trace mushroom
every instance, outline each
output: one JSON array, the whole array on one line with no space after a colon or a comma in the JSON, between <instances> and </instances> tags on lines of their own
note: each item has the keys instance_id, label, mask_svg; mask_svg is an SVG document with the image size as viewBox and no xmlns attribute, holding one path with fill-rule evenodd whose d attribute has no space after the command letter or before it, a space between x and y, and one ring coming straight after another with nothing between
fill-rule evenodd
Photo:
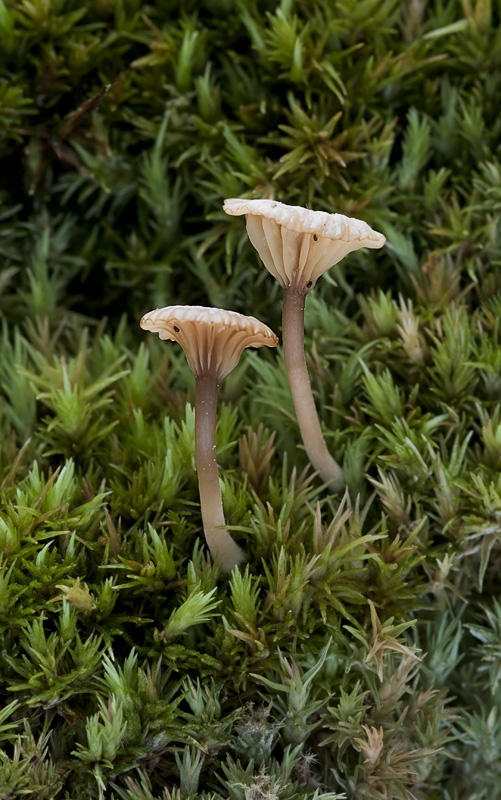
<instances>
[{"instance_id":1,"label":"mushroom","mask_svg":"<svg viewBox=\"0 0 501 800\"><path fill-rule=\"evenodd\" d=\"M196 378L195 411L195 444L202 519L207 543L212 556L226 572L245 559L245 553L232 539L225 524L216 455L215 435L219 384L236 366L244 349L248 347L277 346L278 338L271 329L255 318L227 310L197 306L176 305L158 309L143 316L140 323L142 328L159 334L160 339L177 341L184 350L190 368Z\"/></svg>"},{"instance_id":2,"label":"mushroom","mask_svg":"<svg viewBox=\"0 0 501 800\"><path fill-rule=\"evenodd\" d=\"M329 453L321 429L313 397L304 354L304 316L305 298L320 276L349 253L362 247L379 248L387 241L383 235L374 231L363 221L338 214L309 210L299 206L291 206L272 200L226 199L223 208L227 214L237 216L245 215L248 235L266 267L283 288L283 305L282 328L284 358L295 409L304 445L311 462L323 480L328 483L333 491L341 490L344 482L341 468Z\"/></svg>"}]
</instances>

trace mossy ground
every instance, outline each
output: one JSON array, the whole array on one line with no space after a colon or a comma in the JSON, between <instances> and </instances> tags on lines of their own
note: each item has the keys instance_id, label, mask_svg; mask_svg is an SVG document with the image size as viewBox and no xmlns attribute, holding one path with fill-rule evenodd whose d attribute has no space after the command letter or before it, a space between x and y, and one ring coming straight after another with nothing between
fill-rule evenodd
<instances>
[{"instance_id":1,"label":"mossy ground","mask_svg":"<svg viewBox=\"0 0 501 800\"><path fill-rule=\"evenodd\" d=\"M0 798L284 800L299 798L494 800L501 796L501 599L501 381L500 162L501 34L499 0L320 0L314 3L289 0L154 0L0 0L0 311L3 323L0 356L0 640ZM307 302L306 334L310 375L329 445L345 469L346 496L332 496L307 467L280 352L247 353L222 387L217 442L226 518L249 557L246 567L226 578L209 562L204 546L194 462L193 380L180 350L140 331L137 319L148 309L172 303L211 304L253 314L280 332L280 293L246 238L243 222L221 212L225 196L264 196L361 217L388 237L384 250L352 254L323 277Z\"/></svg>"}]
</instances>

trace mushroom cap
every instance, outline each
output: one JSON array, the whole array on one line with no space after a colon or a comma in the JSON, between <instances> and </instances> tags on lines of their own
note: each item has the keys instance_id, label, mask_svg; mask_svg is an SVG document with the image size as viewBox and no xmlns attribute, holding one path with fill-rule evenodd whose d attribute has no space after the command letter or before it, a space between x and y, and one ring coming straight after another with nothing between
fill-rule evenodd
<instances>
[{"instance_id":1,"label":"mushroom cap","mask_svg":"<svg viewBox=\"0 0 501 800\"><path fill-rule=\"evenodd\" d=\"M197 306L175 305L154 310L144 315L140 322L141 328L159 334L160 339L177 341L183 348L189 365L195 376L214 371L220 381L235 368L244 349L248 347L277 346L278 338L268 326L253 317L222 309Z\"/></svg>"},{"instance_id":2,"label":"mushroom cap","mask_svg":"<svg viewBox=\"0 0 501 800\"><path fill-rule=\"evenodd\" d=\"M225 200L223 208L226 213L236 216L245 215L249 237L269 272L274 276L283 288L294 288L305 293L309 291L321 275L350 252L364 247L381 248L387 239L361 220L340 214L332 214L322 211L314 211L298 206L291 206L277 201L266 199L250 200L233 198Z\"/></svg>"}]
</instances>

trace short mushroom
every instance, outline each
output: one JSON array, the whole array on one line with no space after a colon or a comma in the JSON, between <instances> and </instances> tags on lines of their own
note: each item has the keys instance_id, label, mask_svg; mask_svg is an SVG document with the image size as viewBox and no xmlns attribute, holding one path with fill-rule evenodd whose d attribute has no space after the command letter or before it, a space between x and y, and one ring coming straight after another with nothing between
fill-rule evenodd
<instances>
[{"instance_id":1,"label":"short mushroom","mask_svg":"<svg viewBox=\"0 0 501 800\"><path fill-rule=\"evenodd\" d=\"M223 208L227 214L237 216L245 215L248 235L266 267L283 288L284 303L282 320L284 357L296 413L304 445L311 462L323 480L328 482L333 491L341 490L344 481L341 468L329 453L321 429L311 389L304 352L304 319L305 297L311 290L320 276L349 253L363 247L380 248L386 241L385 237L371 229L365 222L339 214L315 211L270 200L226 199Z\"/></svg>"},{"instance_id":2,"label":"short mushroom","mask_svg":"<svg viewBox=\"0 0 501 800\"><path fill-rule=\"evenodd\" d=\"M197 306L176 305L158 309L143 316L140 323L142 328L159 334L160 339L176 341L181 345L196 380L195 409L195 446L202 518L207 543L212 556L224 571L230 571L245 559L244 551L234 542L227 529L224 518L216 455L215 435L219 384L236 366L244 349L248 347L277 346L278 338L271 329L253 317L222 309Z\"/></svg>"}]
</instances>

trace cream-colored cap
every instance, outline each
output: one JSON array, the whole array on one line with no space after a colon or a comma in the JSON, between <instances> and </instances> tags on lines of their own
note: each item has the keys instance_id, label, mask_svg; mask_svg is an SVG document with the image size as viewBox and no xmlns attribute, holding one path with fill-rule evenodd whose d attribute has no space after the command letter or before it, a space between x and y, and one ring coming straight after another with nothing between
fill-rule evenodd
<instances>
[{"instance_id":1,"label":"cream-colored cap","mask_svg":"<svg viewBox=\"0 0 501 800\"><path fill-rule=\"evenodd\" d=\"M291 206L269 199L254 200L238 199L226 199L223 206L224 212L235 216L246 215L247 230L250 239L268 270L284 288L294 288L306 292L310 290L321 275L349 253L363 247L380 248L386 241L385 237L360 220L339 214L332 214L322 211L314 211L298 206Z\"/></svg>"},{"instance_id":2,"label":"cream-colored cap","mask_svg":"<svg viewBox=\"0 0 501 800\"><path fill-rule=\"evenodd\" d=\"M270 328L254 317L223 309L198 306L174 305L152 311L144 315L140 323L142 328L158 334L161 339L176 341L182 346L191 369L196 376L214 370L220 381L235 368L244 349L248 347L277 346L278 338Z\"/></svg>"}]
</instances>

